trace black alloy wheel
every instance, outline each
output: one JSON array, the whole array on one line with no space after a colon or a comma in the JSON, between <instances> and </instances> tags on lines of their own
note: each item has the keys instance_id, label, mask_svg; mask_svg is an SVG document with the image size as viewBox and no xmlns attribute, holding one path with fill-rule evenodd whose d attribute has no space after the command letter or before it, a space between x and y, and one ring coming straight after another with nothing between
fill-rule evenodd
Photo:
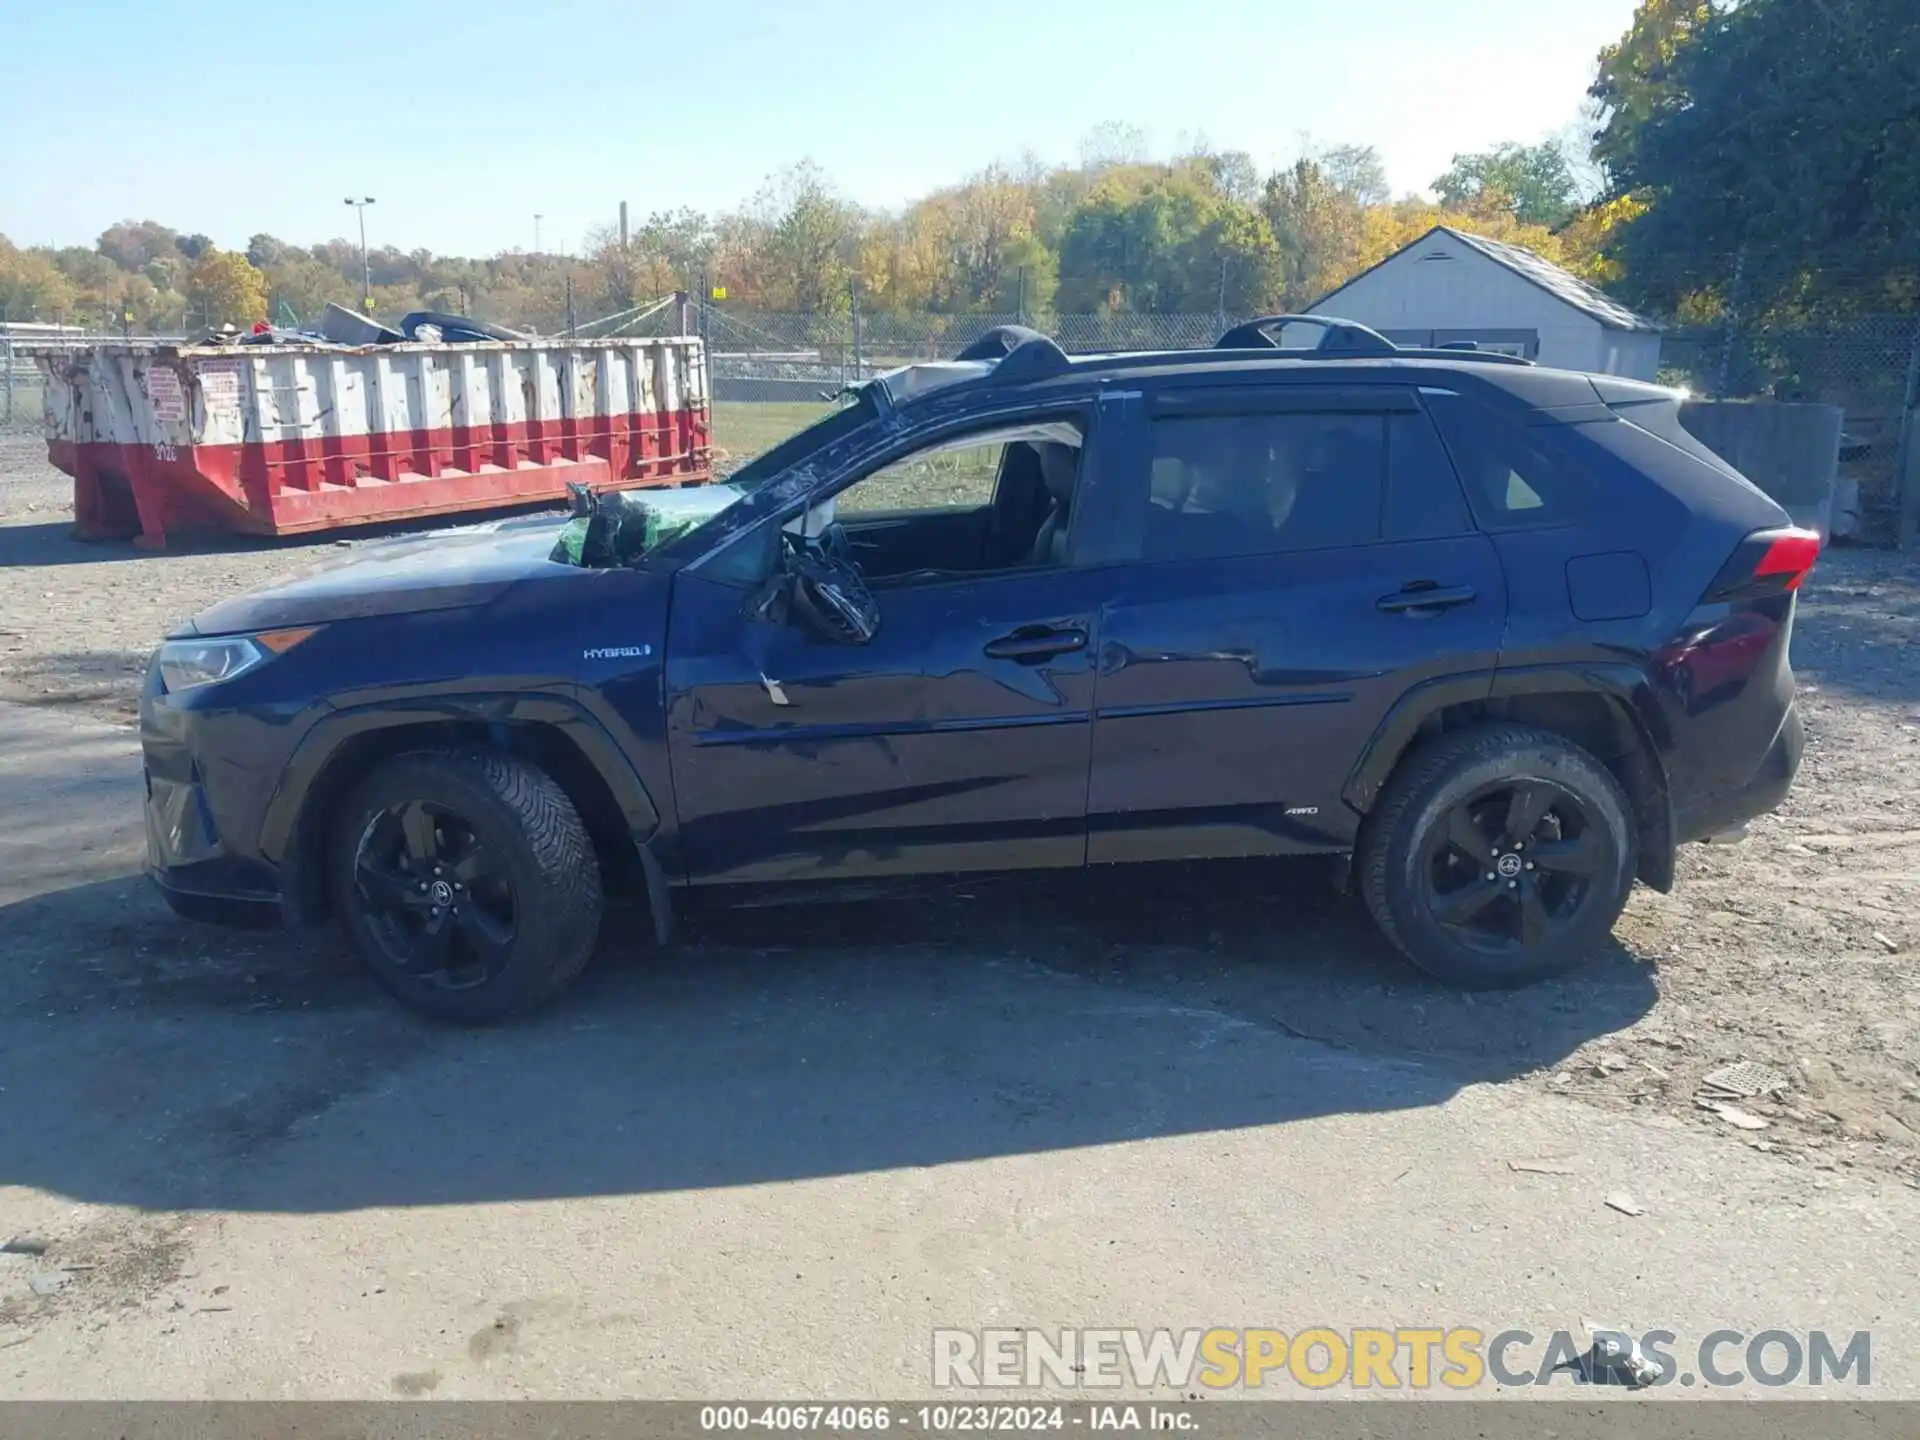
<instances>
[{"instance_id":1,"label":"black alloy wheel","mask_svg":"<svg viewBox=\"0 0 1920 1440\"><path fill-rule=\"evenodd\" d=\"M1474 948L1505 950L1553 945L1571 933L1610 859L1599 822L1579 796L1547 781L1518 779L1488 784L1455 804L1428 839L1421 869L1426 881L1423 899L1435 922Z\"/></svg>"},{"instance_id":2,"label":"black alloy wheel","mask_svg":"<svg viewBox=\"0 0 1920 1440\"><path fill-rule=\"evenodd\" d=\"M593 842L567 792L530 759L488 750L415 751L393 757L360 779L335 816L329 873L335 911L360 958L379 983L408 1004L441 1020L482 1024L526 1013L548 1001L589 963L603 908L599 865Z\"/></svg>"},{"instance_id":3,"label":"black alloy wheel","mask_svg":"<svg viewBox=\"0 0 1920 1440\"><path fill-rule=\"evenodd\" d=\"M1638 827L1633 804L1610 768L1569 737L1531 725L1493 720L1434 736L1404 755L1363 826L1357 857L1360 892L1386 937L1418 966L1440 979L1475 988L1513 988L1565 971L1602 946L1627 901L1637 866Z\"/></svg>"},{"instance_id":4,"label":"black alloy wheel","mask_svg":"<svg viewBox=\"0 0 1920 1440\"><path fill-rule=\"evenodd\" d=\"M450 990L471 989L494 979L511 954L515 936L516 905L511 877L502 857L489 850L466 819L444 806L415 798L394 803L375 814L363 830L354 859L353 884L380 956L405 978Z\"/></svg>"}]
</instances>

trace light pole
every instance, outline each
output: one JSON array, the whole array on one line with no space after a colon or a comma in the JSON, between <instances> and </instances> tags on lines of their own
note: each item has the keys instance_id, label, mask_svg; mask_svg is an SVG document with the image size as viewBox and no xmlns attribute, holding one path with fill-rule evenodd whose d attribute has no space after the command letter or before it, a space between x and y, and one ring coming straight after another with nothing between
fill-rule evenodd
<instances>
[{"instance_id":1,"label":"light pole","mask_svg":"<svg viewBox=\"0 0 1920 1440\"><path fill-rule=\"evenodd\" d=\"M343 203L355 208L358 214L363 265L363 289L362 312L368 314L371 310L371 286L370 261L366 235L365 216L365 207L375 203L373 196L357 199L348 196Z\"/></svg>"}]
</instances>

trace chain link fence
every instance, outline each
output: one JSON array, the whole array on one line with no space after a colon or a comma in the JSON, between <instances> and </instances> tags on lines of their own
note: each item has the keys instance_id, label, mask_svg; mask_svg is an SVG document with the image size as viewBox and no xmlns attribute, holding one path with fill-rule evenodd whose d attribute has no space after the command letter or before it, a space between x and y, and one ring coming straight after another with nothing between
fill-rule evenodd
<instances>
[{"instance_id":1,"label":"chain link fence","mask_svg":"<svg viewBox=\"0 0 1920 1440\"><path fill-rule=\"evenodd\" d=\"M0 433L27 434L38 432L43 423L42 387L40 371L36 362L20 352L13 341L0 336Z\"/></svg>"},{"instance_id":2,"label":"chain link fence","mask_svg":"<svg viewBox=\"0 0 1920 1440\"><path fill-rule=\"evenodd\" d=\"M1920 315L1879 315L1818 322L1796 327L1740 327L1677 328L1663 336L1661 378L1708 398L1753 399L1830 404L1843 410L1842 476L1858 481L1865 530L1878 537L1890 532L1896 516L1904 445L1910 444L1920 376Z\"/></svg>"},{"instance_id":3,"label":"chain link fence","mask_svg":"<svg viewBox=\"0 0 1920 1440\"><path fill-rule=\"evenodd\" d=\"M965 314L832 312L805 314L757 312L695 305L692 323L708 340L715 400L724 403L821 402L851 383L909 362L948 359L993 327L1024 322L1050 334L1069 352L1203 348L1247 316L1219 313ZM1877 535L1889 531L1896 511L1903 445L1920 444L1913 418L1920 387L1920 315L1878 315L1816 322L1794 327L1675 327L1663 337L1661 379L1705 397L1821 402L1845 411L1843 474L1858 481L1866 528ZM40 374L34 363L0 337L0 430L30 434L41 426ZM622 333L667 334L681 322L674 306L647 307L637 324L617 327Z\"/></svg>"},{"instance_id":4,"label":"chain link fence","mask_svg":"<svg viewBox=\"0 0 1920 1440\"><path fill-rule=\"evenodd\" d=\"M1897 508L1903 441L1912 430L1920 373L1920 315L1879 315L1818 322L1796 327L1675 327L1663 339L1660 379L1704 397L1819 402L1844 410L1843 475L1858 481L1866 530L1877 536L1890 534ZM950 358L982 333L998 325L1025 323L1049 333L1069 352L1205 348L1232 324L1251 317L1231 314L1065 314L1024 317L1012 314L789 314L742 312L700 306L697 324L709 342L715 399L724 402L819 401L858 379L910 362Z\"/></svg>"},{"instance_id":5,"label":"chain link fence","mask_svg":"<svg viewBox=\"0 0 1920 1440\"><path fill-rule=\"evenodd\" d=\"M1012 314L792 314L739 312L701 306L696 324L709 343L715 398L722 401L812 400L859 379L911 362L949 359L989 329L1023 323L1047 332L1071 353L1205 348L1229 325L1247 317L1215 314L1067 314L1035 317ZM673 317L662 315L654 323L670 326Z\"/></svg>"}]
</instances>

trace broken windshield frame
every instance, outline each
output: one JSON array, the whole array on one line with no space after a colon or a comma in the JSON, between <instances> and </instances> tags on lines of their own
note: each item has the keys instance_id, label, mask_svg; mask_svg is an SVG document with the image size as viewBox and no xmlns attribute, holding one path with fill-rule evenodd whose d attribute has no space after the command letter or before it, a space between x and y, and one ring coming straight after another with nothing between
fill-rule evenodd
<instances>
[{"instance_id":1,"label":"broken windshield frame","mask_svg":"<svg viewBox=\"0 0 1920 1440\"><path fill-rule=\"evenodd\" d=\"M729 477L727 483L743 492L742 498L691 532L678 536L645 555L640 563L657 570L670 571L696 561L770 515L792 507L831 474L908 425L899 404L908 401L917 425L962 413L972 407L970 381L982 379L994 369L989 362L938 362L910 366L876 377L844 392L850 399L845 406L785 440ZM1024 402L1016 391L1004 402L1017 410ZM982 419L991 418L990 409L979 412Z\"/></svg>"},{"instance_id":2,"label":"broken windshield frame","mask_svg":"<svg viewBox=\"0 0 1920 1440\"><path fill-rule=\"evenodd\" d=\"M777 509L813 483L818 468L833 469L835 458L856 452L869 443L866 433L896 416L890 398L876 379L846 392L849 403L763 453L723 482L741 497L693 531L676 537L645 555L640 562L650 568L671 571L695 559L757 521L771 509Z\"/></svg>"},{"instance_id":3,"label":"broken windshield frame","mask_svg":"<svg viewBox=\"0 0 1920 1440\"><path fill-rule=\"evenodd\" d=\"M727 483L744 493L750 493L771 478L811 455L881 416L882 410L877 394L877 382L868 382L844 393L846 404L763 452L727 478Z\"/></svg>"},{"instance_id":4,"label":"broken windshield frame","mask_svg":"<svg viewBox=\"0 0 1920 1440\"><path fill-rule=\"evenodd\" d=\"M892 413L891 400L874 381L843 393L843 405L752 460L729 477L684 490L640 488L594 496L581 487L574 499L575 513L563 528L550 557L553 561L589 569L626 568L655 563L657 557L676 548L676 542L708 530L716 520L736 510L769 481L859 433L880 416Z\"/></svg>"}]
</instances>

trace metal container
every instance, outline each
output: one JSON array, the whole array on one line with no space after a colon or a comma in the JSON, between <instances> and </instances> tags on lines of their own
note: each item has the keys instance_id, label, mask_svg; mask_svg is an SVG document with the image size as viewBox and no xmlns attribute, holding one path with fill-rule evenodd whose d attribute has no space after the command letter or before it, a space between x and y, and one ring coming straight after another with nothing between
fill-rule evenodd
<instances>
[{"instance_id":1,"label":"metal container","mask_svg":"<svg viewBox=\"0 0 1920 1440\"><path fill-rule=\"evenodd\" d=\"M270 536L561 499L570 481L605 490L705 482L711 475L711 417L706 354L698 337L377 345L345 347L293 344L185 346L132 342L40 350L50 459L75 480L76 533L82 538L134 538L145 548L162 548L169 527L192 525Z\"/></svg>"}]
</instances>

